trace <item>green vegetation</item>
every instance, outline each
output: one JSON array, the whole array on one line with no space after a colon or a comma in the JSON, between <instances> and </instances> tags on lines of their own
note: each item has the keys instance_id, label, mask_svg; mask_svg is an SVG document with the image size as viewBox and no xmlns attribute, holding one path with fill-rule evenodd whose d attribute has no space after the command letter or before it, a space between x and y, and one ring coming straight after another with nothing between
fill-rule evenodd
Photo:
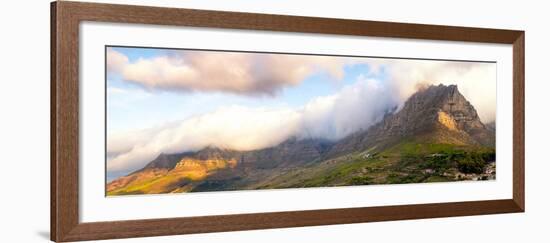
<instances>
[{"instance_id":1,"label":"green vegetation","mask_svg":"<svg viewBox=\"0 0 550 243\"><path fill-rule=\"evenodd\" d=\"M387 176L386 181L387 179L386 184L395 184L414 183L418 183L423 182L430 176L420 173L415 173L403 174L391 173Z\"/></svg>"},{"instance_id":2,"label":"green vegetation","mask_svg":"<svg viewBox=\"0 0 550 243\"><path fill-rule=\"evenodd\" d=\"M373 184L373 178L368 176L355 176L350 179L349 184L354 185L366 185Z\"/></svg>"},{"instance_id":3,"label":"green vegetation","mask_svg":"<svg viewBox=\"0 0 550 243\"><path fill-rule=\"evenodd\" d=\"M261 185L255 188L276 188L337 186L352 185L393 184L455 181L475 178L488 180L488 176L483 174L488 163L495 160L495 149L478 146L464 146L448 144L426 143L417 143L413 141L405 141L386 149L379 151L368 150L339 157L331 160L320 162L309 168L303 168L288 174L279 176L267 183Z\"/></svg>"},{"instance_id":4,"label":"green vegetation","mask_svg":"<svg viewBox=\"0 0 550 243\"><path fill-rule=\"evenodd\" d=\"M495 160L495 150L491 148L474 146L461 146L446 144L418 144L408 143L401 146L402 163L418 163L422 169L434 169L438 171L444 171L457 166L459 170L464 173L481 173L486 163Z\"/></svg>"},{"instance_id":5,"label":"green vegetation","mask_svg":"<svg viewBox=\"0 0 550 243\"><path fill-rule=\"evenodd\" d=\"M485 161L482 158L478 153L466 153L465 155L457 159L458 168L460 172L467 173L482 173L484 169L485 165Z\"/></svg>"}]
</instances>

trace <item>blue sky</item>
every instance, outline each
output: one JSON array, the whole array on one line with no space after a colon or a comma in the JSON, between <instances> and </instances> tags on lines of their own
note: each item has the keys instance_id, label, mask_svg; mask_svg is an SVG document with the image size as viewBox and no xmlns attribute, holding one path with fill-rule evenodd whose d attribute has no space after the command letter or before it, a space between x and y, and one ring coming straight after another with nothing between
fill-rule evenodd
<instances>
[{"instance_id":1,"label":"blue sky","mask_svg":"<svg viewBox=\"0 0 550 243\"><path fill-rule=\"evenodd\" d=\"M347 85L354 84L359 76L383 80L387 77L384 72L370 74L368 64L353 64L344 66L344 76L340 79L335 79L323 73L313 73L309 75L297 86L285 87L274 96L250 96L217 91L209 92L172 92L164 90L147 90L139 85L127 82L117 73L109 72L107 76L107 86L108 92L107 105L108 117L107 115L108 132L125 131L149 127L167 122L185 119L197 115L211 112L222 106L230 104L251 107L284 107L297 108L302 106L315 97L331 95ZM164 49L116 47L112 49L125 55L130 63L134 63L141 59L149 59L161 56L171 56L173 51Z\"/></svg>"}]
</instances>

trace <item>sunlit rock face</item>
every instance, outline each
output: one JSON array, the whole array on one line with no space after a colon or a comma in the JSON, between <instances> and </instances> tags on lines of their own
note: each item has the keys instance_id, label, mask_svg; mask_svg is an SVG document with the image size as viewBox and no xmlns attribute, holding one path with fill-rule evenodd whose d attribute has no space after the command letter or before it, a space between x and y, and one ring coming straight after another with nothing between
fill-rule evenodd
<instances>
[{"instance_id":1,"label":"sunlit rock face","mask_svg":"<svg viewBox=\"0 0 550 243\"><path fill-rule=\"evenodd\" d=\"M439 111L438 114L438 122L445 126L447 128L452 131L456 131L457 129L457 125L455 119L445 112L443 111Z\"/></svg>"}]
</instances>

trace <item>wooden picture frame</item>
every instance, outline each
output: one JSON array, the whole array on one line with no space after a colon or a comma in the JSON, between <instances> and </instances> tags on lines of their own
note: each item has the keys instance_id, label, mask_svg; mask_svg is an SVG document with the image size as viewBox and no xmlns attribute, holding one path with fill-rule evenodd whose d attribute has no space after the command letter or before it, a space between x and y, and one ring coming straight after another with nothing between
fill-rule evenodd
<instances>
[{"instance_id":1,"label":"wooden picture frame","mask_svg":"<svg viewBox=\"0 0 550 243\"><path fill-rule=\"evenodd\" d=\"M51 3L51 240L57 242L169 235L227 231L369 222L395 220L490 214L524 212L525 206L524 183L524 66L525 40L523 31L384 22L259 14L152 7L59 1ZM496 200L353 208L210 216L86 223L79 223L79 81L79 24L84 21L184 26L310 33L416 39L509 44L513 45L513 199Z\"/></svg>"}]
</instances>

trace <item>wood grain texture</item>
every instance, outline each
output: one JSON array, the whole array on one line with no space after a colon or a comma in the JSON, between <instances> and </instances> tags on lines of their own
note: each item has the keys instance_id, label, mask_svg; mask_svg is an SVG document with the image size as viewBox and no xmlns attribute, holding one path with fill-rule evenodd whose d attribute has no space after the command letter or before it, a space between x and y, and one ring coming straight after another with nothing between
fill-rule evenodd
<instances>
[{"instance_id":1,"label":"wood grain texture","mask_svg":"<svg viewBox=\"0 0 550 243\"><path fill-rule=\"evenodd\" d=\"M78 49L78 26L79 22L71 10L63 7L63 3L52 3L56 17L51 37L55 39L54 49L55 57L54 63L55 69L52 90L52 97L54 105L55 117L51 125L56 134L52 134L52 146L54 159L51 163L54 170L52 179L56 188L53 192L55 208L51 213L55 218L55 222L52 226L51 235L58 241L71 234L71 231L79 225L78 214L78 170L79 148L79 114Z\"/></svg>"},{"instance_id":2,"label":"wood grain texture","mask_svg":"<svg viewBox=\"0 0 550 243\"><path fill-rule=\"evenodd\" d=\"M356 208L321 210L266 213L233 215L162 219L127 221L122 221L99 223L83 223L73 230L73 234L64 239L69 241L120 238L169 235L174 234L183 234L228 231L309 226L320 225L357 223L396 220L416 219L428 217L441 217L520 212L516 204L511 200L497 200L493 201L485 201L450 203L415 205Z\"/></svg>"},{"instance_id":3,"label":"wood grain texture","mask_svg":"<svg viewBox=\"0 0 550 243\"><path fill-rule=\"evenodd\" d=\"M513 199L524 212L525 208L525 162L524 164L525 157L524 153L525 141L525 113L524 109L525 105L525 82L524 78L525 74L525 34L521 33L513 44Z\"/></svg>"},{"instance_id":4,"label":"wood grain texture","mask_svg":"<svg viewBox=\"0 0 550 243\"><path fill-rule=\"evenodd\" d=\"M64 8L75 14L78 20L146 24L238 29L278 31L308 33L384 37L439 40L496 43L513 43L521 31L494 29L416 24L371 21L310 17L263 14L185 9L168 8L106 4L66 2L60 2Z\"/></svg>"},{"instance_id":5,"label":"wood grain texture","mask_svg":"<svg viewBox=\"0 0 550 243\"><path fill-rule=\"evenodd\" d=\"M397 220L519 212L523 212L525 203L524 186L524 31L383 22L275 15L182 9L73 2L52 2L51 9L51 192L51 240L57 242L119 238L258 229ZM458 41L509 44L513 45L514 146L513 151L513 198L502 200L426 204L418 205L390 206L302 211L159 219L88 223L79 223L78 189L79 129L79 75L78 71L79 53L79 24L83 21L87 21L223 28L344 35Z\"/></svg>"},{"instance_id":6,"label":"wood grain texture","mask_svg":"<svg viewBox=\"0 0 550 243\"><path fill-rule=\"evenodd\" d=\"M57 202L57 166L56 162L57 150L56 145L57 127L55 123L57 120L57 99L56 95L57 81L57 77L56 73L57 69L57 57L56 52L57 38L57 31L56 22L57 18L56 3L54 2L50 6L51 11L50 28L51 32L50 51L50 73L51 77L50 86L50 119L51 123L50 128L50 240L56 240L57 207L56 200Z\"/></svg>"}]
</instances>

